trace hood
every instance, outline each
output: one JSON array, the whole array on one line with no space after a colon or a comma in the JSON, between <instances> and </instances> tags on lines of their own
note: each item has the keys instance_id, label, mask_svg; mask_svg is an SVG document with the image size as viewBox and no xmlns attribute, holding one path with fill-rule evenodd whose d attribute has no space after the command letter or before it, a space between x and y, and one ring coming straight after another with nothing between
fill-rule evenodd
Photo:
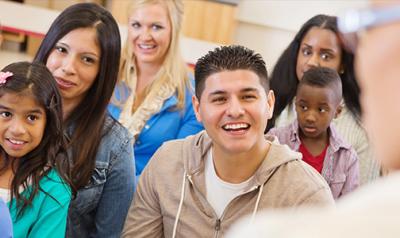
<instances>
[{"instance_id":1,"label":"hood","mask_svg":"<svg viewBox=\"0 0 400 238\"><path fill-rule=\"evenodd\" d=\"M264 160L254 175L256 184L260 185L266 182L276 169L282 165L294 160L301 160L302 156L301 153L293 151L286 145L281 145L278 140L275 136L266 135L265 137L271 146ZM184 159L184 164L185 172L190 176L204 170L204 159L212 145L212 141L205 130L195 135L191 136L190 135L191 139L184 140L185 145L182 148L186 151L183 151Z\"/></svg>"}]
</instances>

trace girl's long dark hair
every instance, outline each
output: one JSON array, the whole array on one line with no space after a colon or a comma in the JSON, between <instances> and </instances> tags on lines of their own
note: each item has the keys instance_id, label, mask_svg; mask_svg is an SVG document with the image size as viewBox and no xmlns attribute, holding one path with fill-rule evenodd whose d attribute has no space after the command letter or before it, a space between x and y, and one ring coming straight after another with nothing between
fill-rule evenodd
<instances>
[{"instance_id":1,"label":"girl's long dark hair","mask_svg":"<svg viewBox=\"0 0 400 238\"><path fill-rule=\"evenodd\" d=\"M6 72L8 71L14 74L8 78L6 83L0 86L0 98L8 93L18 94L22 96L33 96L37 103L42 106L46 114L46 123L43 136L39 145L34 149L25 155L17 159L9 157L1 146L0 149L0 156L1 160L0 173L4 173L10 165L14 173L11 185L11 202L16 199L19 216L27 206L31 204L34 198L41 189L39 183L42 178L47 175L51 168L55 168L66 182L70 183L68 176L68 167L59 163L59 158L65 157L66 151L66 145L63 130L61 97L54 79L52 75L44 65L39 63L19 62L7 66L1 71ZM27 193L21 194L19 190L21 186L26 190L30 191Z\"/></svg>"},{"instance_id":2,"label":"girl's long dark hair","mask_svg":"<svg viewBox=\"0 0 400 238\"><path fill-rule=\"evenodd\" d=\"M94 169L97 151L101 140L104 133L103 129L107 106L112 95L117 79L120 59L121 43L118 25L110 13L104 8L96 4L90 3L79 3L71 6L63 11L54 21L44 39L36 55L34 60L46 63L49 56L58 41L67 34L72 31L79 28L94 28L97 33L97 41L100 46L101 54L99 71L93 84L82 101L72 112L63 124L68 128L74 127L68 146L72 149L72 177L75 187L79 189L83 187L88 183Z\"/></svg>"},{"instance_id":3,"label":"girl's long dark hair","mask_svg":"<svg viewBox=\"0 0 400 238\"><path fill-rule=\"evenodd\" d=\"M295 96L298 83L298 79L296 73L296 68L297 58L301 42L309 30L313 27L317 27L329 30L338 35L337 18L333 16L323 15L316 15L307 21L301 28L295 36L295 37L279 58L272 72L270 80L272 90L274 91L276 99L273 117L269 120L266 132L275 125L275 121L288 104L290 104ZM353 63L354 57L352 54L341 47L342 51L341 65L343 66L344 72L340 75L341 77L343 90L343 97L346 105L357 122L359 122L361 117L361 108L359 98L360 90L355 78Z\"/></svg>"}]
</instances>

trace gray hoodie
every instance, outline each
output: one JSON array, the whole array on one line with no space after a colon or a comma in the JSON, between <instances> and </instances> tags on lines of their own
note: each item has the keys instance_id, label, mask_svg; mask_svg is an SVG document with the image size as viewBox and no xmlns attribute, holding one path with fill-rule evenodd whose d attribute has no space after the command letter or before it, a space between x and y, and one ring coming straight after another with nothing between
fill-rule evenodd
<instances>
[{"instance_id":1,"label":"gray hoodie","mask_svg":"<svg viewBox=\"0 0 400 238\"><path fill-rule=\"evenodd\" d=\"M282 145L273 137L267 137L271 144L268 154L254 175L247 192L233 199L224 210L222 217L218 217L206 198L204 162L212 143L210 136L204 131L185 139L167 142L156 152L140 177L134 200L130 208L125 224L122 237L222 237L229 227L240 218L261 210L289 207L296 207L304 205L332 205L334 202L328 185L320 174L301 160L301 154L290 150L286 145Z\"/></svg>"}]
</instances>

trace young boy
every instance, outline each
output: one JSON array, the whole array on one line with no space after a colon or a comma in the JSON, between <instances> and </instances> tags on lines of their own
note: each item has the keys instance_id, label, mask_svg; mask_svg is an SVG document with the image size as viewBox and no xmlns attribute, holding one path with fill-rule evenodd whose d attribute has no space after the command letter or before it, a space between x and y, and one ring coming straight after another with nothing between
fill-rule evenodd
<instances>
[{"instance_id":1,"label":"young boy","mask_svg":"<svg viewBox=\"0 0 400 238\"><path fill-rule=\"evenodd\" d=\"M286 144L292 149L302 153L304 161L316 169L327 181L331 189L334 198L337 199L341 196L350 192L357 188L359 184L359 172L357 154L351 146L343 141L331 122L340 112L341 108L340 104L342 97L342 87L340 77L335 70L318 66L307 71L299 83L297 90L295 102L296 106L297 118L292 124L286 127L276 128L272 129L268 134L277 136L280 143Z\"/></svg>"},{"instance_id":2,"label":"young boy","mask_svg":"<svg viewBox=\"0 0 400 238\"><path fill-rule=\"evenodd\" d=\"M167 142L157 151L141 175L134 199L125 223L122 237L222 237L231 224L247 214L256 214L259 210L306 205L332 205L334 202L328 186L322 177L313 169L301 161L301 155L274 141L274 137L266 138L264 134L268 119L272 116L274 101L274 94L269 88L268 77L264 62L259 54L240 46L225 46L211 51L197 62L195 69L195 93L193 104L197 119L203 123L206 130L185 139Z\"/></svg>"}]
</instances>

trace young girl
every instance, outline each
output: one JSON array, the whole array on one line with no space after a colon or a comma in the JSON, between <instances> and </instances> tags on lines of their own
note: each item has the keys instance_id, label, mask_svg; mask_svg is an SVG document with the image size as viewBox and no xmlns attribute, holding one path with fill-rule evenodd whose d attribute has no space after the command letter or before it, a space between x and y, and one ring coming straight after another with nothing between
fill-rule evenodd
<instances>
[{"instance_id":1,"label":"young girl","mask_svg":"<svg viewBox=\"0 0 400 238\"><path fill-rule=\"evenodd\" d=\"M68 209L71 197L71 192L69 187L59 175L64 173L59 167L60 163L55 163L64 155L65 147L63 132L61 98L52 75L43 64L37 63L20 62L8 65L0 73L0 197L7 202L11 214L15 238L24 237L65 237L65 232Z\"/></svg>"}]
</instances>

